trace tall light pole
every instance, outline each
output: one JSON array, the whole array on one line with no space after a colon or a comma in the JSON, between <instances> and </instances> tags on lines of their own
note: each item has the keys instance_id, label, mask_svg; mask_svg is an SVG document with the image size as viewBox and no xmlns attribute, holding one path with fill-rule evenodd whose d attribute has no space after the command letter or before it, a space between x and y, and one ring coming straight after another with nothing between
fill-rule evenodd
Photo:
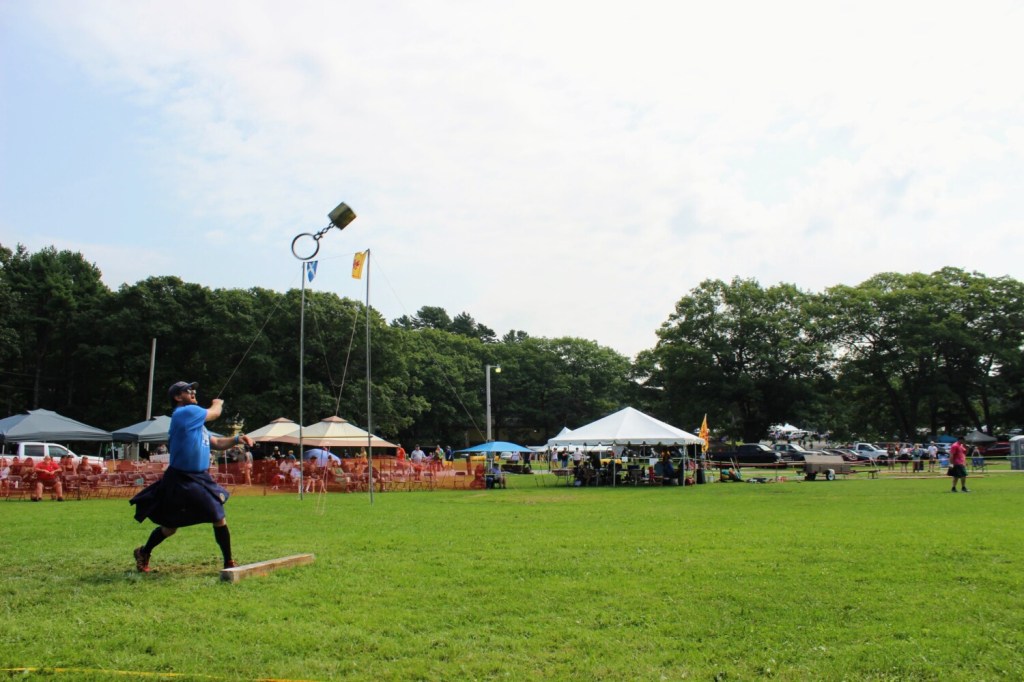
<instances>
[{"instance_id":1,"label":"tall light pole","mask_svg":"<svg viewBox=\"0 0 1024 682\"><path fill-rule=\"evenodd\" d=\"M490 373L493 368L496 374L501 372L501 367L497 365L492 365L488 364L485 368L486 382L486 436L487 442L492 442L491 400L491 388Z\"/></svg>"}]
</instances>

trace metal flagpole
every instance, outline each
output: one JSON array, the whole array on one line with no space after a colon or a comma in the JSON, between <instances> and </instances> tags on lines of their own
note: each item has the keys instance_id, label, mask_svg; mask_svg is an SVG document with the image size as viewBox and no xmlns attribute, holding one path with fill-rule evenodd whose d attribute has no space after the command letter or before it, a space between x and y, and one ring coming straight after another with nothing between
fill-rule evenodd
<instances>
[{"instance_id":1,"label":"metal flagpole","mask_svg":"<svg viewBox=\"0 0 1024 682\"><path fill-rule=\"evenodd\" d=\"M300 345L299 368L299 437L298 441L299 483L299 498L303 500L303 478L302 455L304 414L303 413L304 379L304 325L305 303L305 288L308 266L308 262L302 262L302 272L300 314Z\"/></svg>"},{"instance_id":2,"label":"metal flagpole","mask_svg":"<svg viewBox=\"0 0 1024 682\"><path fill-rule=\"evenodd\" d=\"M305 290L306 278L309 272L308 264L318 253L320 246L320 241L331 228L342 230L357 217L354 211L343 201L328 214L330 224L315 233L301 233L293 238L291 245L292 254L302 262L302 278L300 323L299 414L299 437L298 441L299 457L299 497L303 499L303 476L302 467L303 423L304 419L303 408L304 384L304 332ZM312 240L312 251L300 250L308 240ZM313 271L315 274L315 260L314 265Z\"/></svg>"},{"instance_id":3,"label":"metal flagpole","mask_svg":"<svg viewBox=\"0 0 1024 682\"><path fill-rule=\"evenodd\" d=\"M371 349L370 300L370 252L368 248L365 253L366 283L366 301L365 305L366 325L366 373L367 395L367 418L368 450L370 503L373 504L374 498L374 475L372 445L372 414L371 381Z\"/></svg>"}]
</instances>

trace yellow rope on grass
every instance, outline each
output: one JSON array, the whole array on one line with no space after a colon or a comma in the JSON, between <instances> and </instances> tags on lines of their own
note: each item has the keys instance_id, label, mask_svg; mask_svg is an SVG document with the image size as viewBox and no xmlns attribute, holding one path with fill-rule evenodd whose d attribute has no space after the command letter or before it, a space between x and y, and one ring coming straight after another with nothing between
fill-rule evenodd
<instances>
[{"instance_id":1,"label":"yellow rope on grass","mask_svg":"<svg viewBox=\"0 0 1024 682\"><path fill-rule=\"evenodd\" d=\"M205 674L144 671L133 671L102 669L50 667L17 667L15 668L0 668L0 672L18 674L38 673L49 674L101 674L113 676L163 678L183 678L219 680L224 680L228 679L237 680L237 676L225 677ZM304 680L284 678L253 678L252 682L317 682L313 680Z\"/></svg>"}]
</instances>

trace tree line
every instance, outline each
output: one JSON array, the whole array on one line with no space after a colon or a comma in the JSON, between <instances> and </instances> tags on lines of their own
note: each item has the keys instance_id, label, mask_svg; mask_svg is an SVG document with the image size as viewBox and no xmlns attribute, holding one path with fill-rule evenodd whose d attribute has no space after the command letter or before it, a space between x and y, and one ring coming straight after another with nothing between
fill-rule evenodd
<instances>
[{"instance_id":1,"label":"tree line","mask_svg":"<svg viewBox=\"0 0 1024 682\"><path fill-rule=\"evenodd\" d=\"M772 424L788 421L846 438L915 438L922 430L934 433L985 427L994 432L1024 423L1024 285L1014 279L946 268L930 274L881 273L856 286L837 286L815 294L785 283L766 287L751 279L706 280L682 297L659 330L656 345L631 359L592 340L573 337L543 338L515 329L500 337L465 311L451 317L444 308L431 306L390 321L362 303L327 292L307 291L303 406L306 423L334 414L366 427L366 314L371 328L373 431L389 440L466 446L485 440L485 365L502 366L491 382L493 437L537 445L567 426L575 428L629 404L686 430L695 430L706 413L714 434L747 441L761 439ZM201 381L200 402L222 396L228 408L221 429L237 418L250 430L281 416L299 420L299 290L213 289L172 276L155 276L111 290L102 282L100 270L78 252L0 246L0 417L40 406L105 429L117 429L145 419L152 339L157 338L153 414L167 413L166 386L181 379Z\"/></svg>"}]
</instances>

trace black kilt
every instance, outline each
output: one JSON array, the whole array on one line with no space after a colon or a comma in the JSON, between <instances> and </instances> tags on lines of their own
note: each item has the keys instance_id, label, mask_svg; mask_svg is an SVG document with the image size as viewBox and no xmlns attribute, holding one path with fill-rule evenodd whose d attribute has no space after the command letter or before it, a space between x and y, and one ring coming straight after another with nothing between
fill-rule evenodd
<instances>
[{"instance_id":1,"label":"black kilt","mask_svg":"<svg viewBox=\"0 0 1024 682\"><path fill-rule=\"evenodd\" d=\"M955 478L966 478L968 475L966 465L962 464L955 464L950 467L948 476L949 475Z\"/></svg>"},{"instance_id":2,"label":"black kilt","mask_svg":"<svg viewBox=\"0 0 1024 682\"><path fill-rule=\"evenodd\" d=\"M168 468L161 479L143 489L130 500L130 504L137 506L133 517L140 523L147 518L164 527L177 528L219 521L225 517L224 504L229 496L229 492L216 483L207 472L187 472L173 468Z\"/></svg>"}]
</instances>

